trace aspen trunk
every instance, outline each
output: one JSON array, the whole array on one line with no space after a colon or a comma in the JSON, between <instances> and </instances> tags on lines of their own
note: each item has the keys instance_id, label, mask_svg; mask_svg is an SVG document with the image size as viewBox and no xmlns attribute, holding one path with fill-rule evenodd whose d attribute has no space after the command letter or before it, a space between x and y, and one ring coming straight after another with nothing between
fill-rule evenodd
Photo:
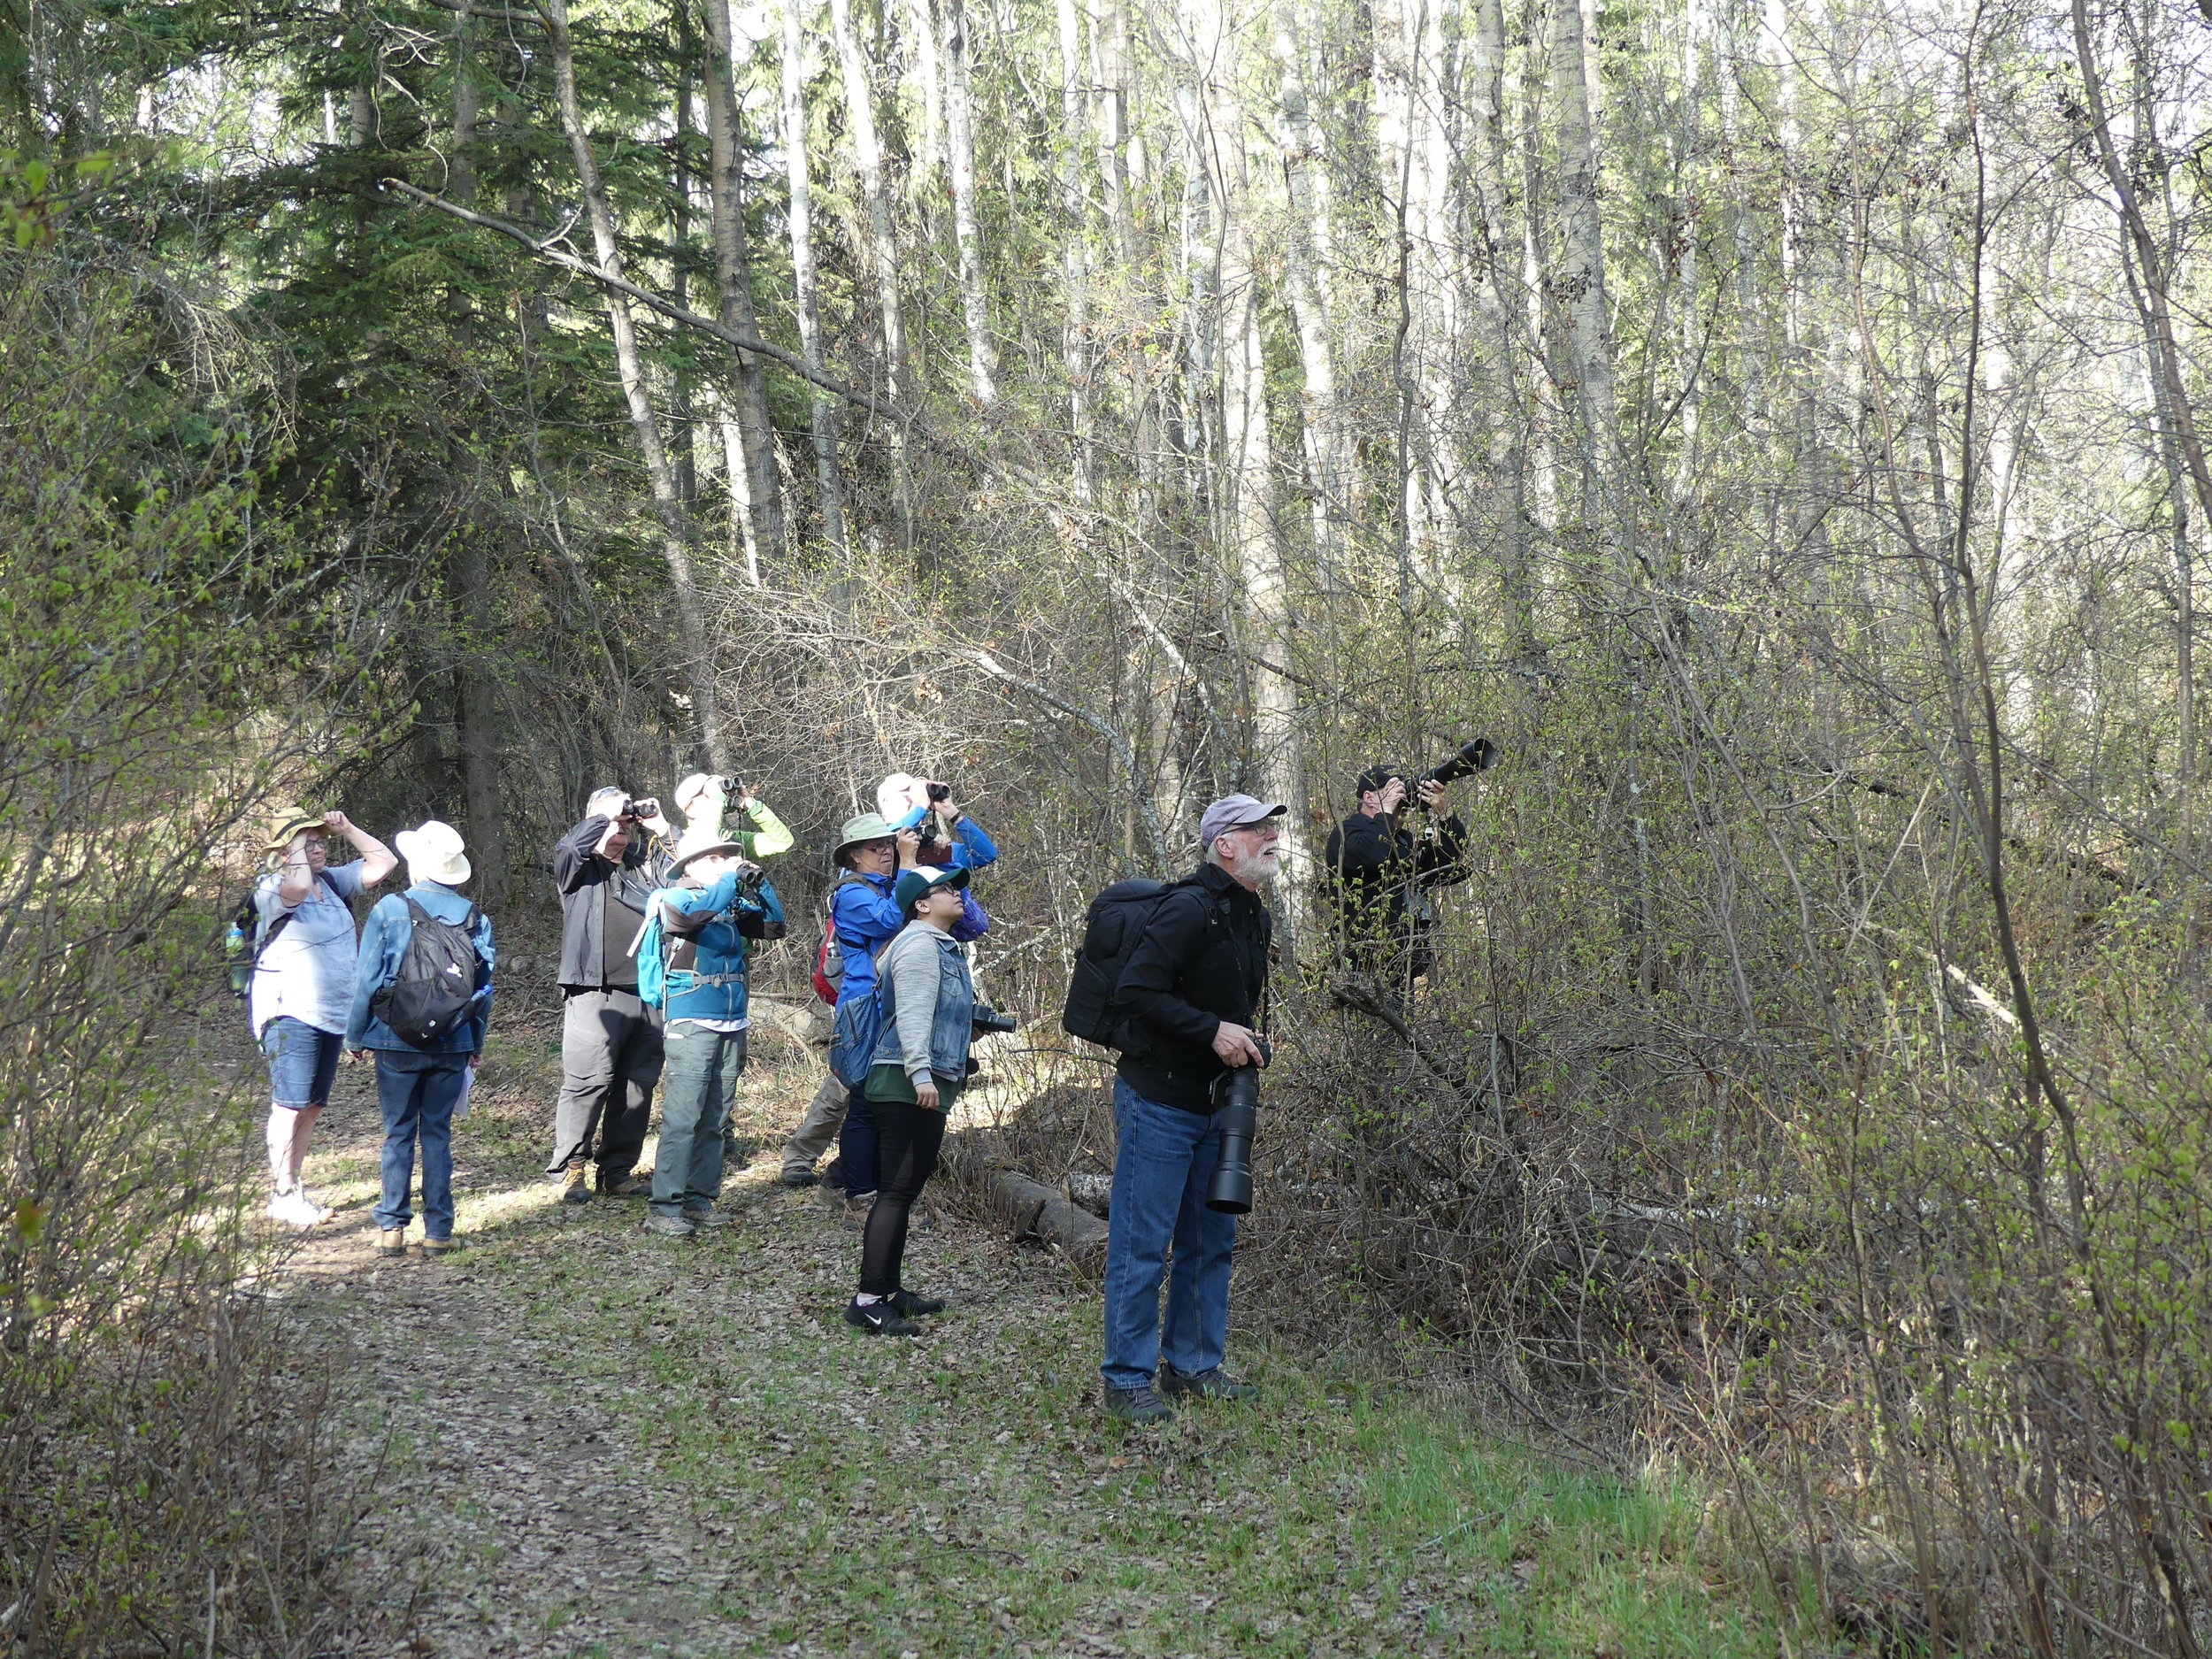
<instances>
[{"instance_id":1,"label":"aspen trunk","mask_svg":"<svg viewBox=\"0 0 2212 1659\"><path fill-rule=\"evenodd\" d=\"M1289 208L1284 239L1284 282L1296 329L1303 384L1300 409L1302 437L1310 488L1310 516L1315 552L1324 583L1333 588L1339 580L1338 526L1348 519L1342 414L1337 388L1333 336L1319 265L1320 227L1326 220L1314 178L1318 146L1310 111L1302 44L1289 0L1282 0L1275 13L1274 50L1279 80L1279 140Z\"/></svg>"},{"instance_id":2,"label":"aspen trunk","mask_svg":"<svg viewBox=\"0 0 2212 1659\"><path fill-rule=\"evenodd\" d=\"M1091 411L1089 388L1087 215L1083 209L1083 154L1086 143L1084 59L1080 27L1075 0L1056 0L1056 16L1061 71L1062 135L1057 173L1062 196L1074 220L1063 240L1064 319L1062 358L1067 386L1071 488L1078 502L1090 502L1093 474Z\"/></svg>"},{"instance_id":3,"label":"aspen trunk","mask_svg":"<svg viewBox=\"0 0 2212 1659\"><path fill-rule=\"evenodd\" d=\"M975 145L971 67L972 43L963 0L940 0L945 21L944 48L946 119L958 277L968 352L970 390L979 403L988 407L996 398L995 352L992 348L980 236L976 218Z\"/></svg>"},{"instance_id":4,"label":"aspen trunk","mask_svg":"<svg viewBox=\"0 0 2212 1659\"><path fill-rule=\"evenodd\" d=\"M722 728L713 666L707 648L704 607L690 559L689 527L670 461L654 418L628 298L611 288L604 295L619 375L634 434L651 492L684 654L683 667L702 747L714 771L729 771L729 753ZM599 168L581 119L565 0L544 0L560 117L576 164L591 226L598 268L607 276L625 280L613 218Z\"/></svg>"},{"instance_id":5,"label":"aspen trunk","mask_svg":"<svg viewBox=\"0 0 2212 1659\"><path fill-rule=\"evenodd\" d=\"M849 0L828 0L856 165L865 209L883 352L885 381L892 404L903 407L908 396L905 333L900 292L893 205L883 173L880 144L873 105L872 74L854 26ZM893 449L897 528L902 552L912 552L915 538L904 432L895 426L888 437Z\"/></svg>"},{"instance_id":6,"label":"aspen trunk","mask_svg":"<svg viewBox=\"0 0 2212 1659\"><path fill-rule=\"evenodd\" d=\"M1542 657L1535 629L1535 592L1530 569L1526 426L1531 405L1524 374L1525 353L1516 326L1526 314L1527 296L1517 289L1507 206L1508 113L1505 102L1505 33L1502 0L1478 0L1470 102L1472 112L1471 230L1479 266L1476 296L1495 379L1489 459L1497 561L1514 648L1525 666L1533 666Z\"/></svg>"},{"instance_id":7,"label":"aspen trunk","mask_svg":"<svg viewBox=\"0 0 2212 1659\"><path fill-rule=\"evenodd\" d=\"M1624 585L1628 580L1627 543L1630 513L1618 417L1601 219L1597 197L1597 150L1586 88L1582 13L1577 0L1553 0L1551 76L1559 156L1559 225L1562 255L1553 284L1567 296L1568 343L1577 414L1603 536L1610 551L1611 579Z\"/></svg>"},{"instance_id":8,"label":"aspen trunk","mask_svg":"<svg viewBox=\"0 0 2212 1659\"><path fill-rule=\"evenodd\" d=\"M749 253L745 234L741 115L734 88L733 34L727 0L704 0L710 50L704 82L710 128L711 211L720 322L733 330L757 338L759 331L750 286ZM763 365L757 354L732 348L735 389L733 415L741 449L742 472L730 473L733 504L756 582L763 549L780 546L783 539L782 513Z\"/></svg>"},{"instance_id":9,"label":"aspen trunk","mask_svg":"<svg viewBox=\"0 0 2212 1659\"><path fill-rule=\"evenodd\" d=\"M1283 829L1287 878L1279 892L1292 954L1299 948L1308 915L1303 889L1310 866L1299 701L1286 557L1277 521L1273 458L1250 212L1243 110L1230 81L1227 24L1219 0L1197 0L1194 5L1196 87L1210 142L1202 148L1219 228L1217 249L1222 427L1220 465L1222 511L1242 610L1237 620L1252 687L1256 781L1263 793L1290 808Z\"/></svg>"},{"instance_id":10,"label":"aspen trunk","mask_svg":"<svg viewBox=\"0 0 2212 1659\"><path fill-rule=\"evenodd\" d=\"M811 189L804 89L805 70L802 0L783 0L780 8L780 79L782 131L787 186L787 223L790 242L795 307L802 354L810 370L823 370L817 265L812 234ZM848 551L843 487L838 460L839 404L818 386L810 388L810 427L824 539L841 558Z\"/></svg>"}]
</instances>

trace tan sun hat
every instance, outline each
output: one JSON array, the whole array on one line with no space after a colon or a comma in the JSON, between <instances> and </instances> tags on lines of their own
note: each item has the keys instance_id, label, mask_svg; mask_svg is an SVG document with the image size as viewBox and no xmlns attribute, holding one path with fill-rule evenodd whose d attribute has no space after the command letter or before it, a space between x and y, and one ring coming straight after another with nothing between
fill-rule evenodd
<instances>
[{"instance_id":1,"label":"tan sun hat","mask_svg":"<svg viewBox=\"0 0 2212 1659\"><path fill-rule=\"evenodd\" d=\"M884 840L895 840L896 833L881 813L865 813L847 820L842 826L833 851L833 863L848 848L858 843Z\"/></svg>"},{"instance_id":2,"label":"tan sun hat","mask_svg":"<svg viewBox=\"0 0 2212 1659\"><path fill-rule=\"evenodd\" d=\"M326 814L319 812L311 813L296 804L285 804L278 808L271 817L264 849L270 852L281 851L288 848L292 839L303 830L326 828Z\"/></svg>"},{"instance_id":3,"label":"tan sun hat","mask_svg":"<svg viewBox=\"0 0 2212 1659\"><path fill-rule=\"evenodd\" d=\"M459 831L444 822L433 819L412 830L401 831L393 838L396 850L408 865L411 879L455 887L469 879L472 871Z\"/></svg>"}]
</instances>

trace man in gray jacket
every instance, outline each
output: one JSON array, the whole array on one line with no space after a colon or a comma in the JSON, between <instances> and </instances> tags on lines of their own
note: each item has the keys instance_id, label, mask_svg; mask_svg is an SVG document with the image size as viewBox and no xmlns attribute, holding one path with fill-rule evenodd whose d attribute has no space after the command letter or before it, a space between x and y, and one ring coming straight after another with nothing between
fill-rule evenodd
<instances>
[{"instance_id":1,"label":"man in gray jacket","mask_svg":"<svg viewBox=\"0 0 2212 1659\"><path fill-rule=\"evenodd\" d=\"M651 892L668 882L673 828L655 800L633 798L618 787L605 787L588 797L585 818L565 833L554 849L552 870L565 916L559 980L564 1000L562 1056L564 1081L556 1112L555 1143L546 1172L563 1177L563 1199L581 1203L592 1196L586 1169L596 1150L598 1191L610 1196L648 1197L651 1180L634 1172L649 1123L650 1100L664 1063L661 1014L640 1000L634 945Z\"/></svg>"}]
</instances>

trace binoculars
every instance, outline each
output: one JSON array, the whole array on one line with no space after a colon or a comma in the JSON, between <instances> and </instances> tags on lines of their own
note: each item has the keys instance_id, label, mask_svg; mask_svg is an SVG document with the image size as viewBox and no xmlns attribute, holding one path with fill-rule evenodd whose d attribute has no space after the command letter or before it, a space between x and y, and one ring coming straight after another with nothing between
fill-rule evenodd
<instances>
[{"instance_id":1,"label":"binoculars","mask_svg":"<svg viewBox=\"0 0 2212 1659\"><path fill-rule=\"evenodd\" d=\"M1216 1087L1223 1117L1219 1160L1204 1202L1211 1211L1233 1215L1248 1214L1252 1208L1253 1182L1250 1164L1250 1146L1256 1130L1260 1066L1247 1065L1229 1070ZM1271 1049L1264 1040L1256 1040L1264 1062L1271 1061Z\"/></svg>"}]
</instances>

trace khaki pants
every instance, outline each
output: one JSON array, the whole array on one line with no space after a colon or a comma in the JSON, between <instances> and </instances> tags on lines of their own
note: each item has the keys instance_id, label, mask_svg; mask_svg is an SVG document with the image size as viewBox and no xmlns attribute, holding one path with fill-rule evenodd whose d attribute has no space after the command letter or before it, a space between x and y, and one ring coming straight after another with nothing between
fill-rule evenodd
<instances>
[{"instance_id":1,"label":"khaki pants","mask_svg":"<svg viewBox=\"0 0 2212 1659\"><path fill-rule=\"evenodd\" d=\"M811 1173L817 1162L836 1140L846 1115L849 1090L833 1074L826 1071L800 1124L787 1141L781 1171L787 1179Z\"/></svg>"}]
</instances>

